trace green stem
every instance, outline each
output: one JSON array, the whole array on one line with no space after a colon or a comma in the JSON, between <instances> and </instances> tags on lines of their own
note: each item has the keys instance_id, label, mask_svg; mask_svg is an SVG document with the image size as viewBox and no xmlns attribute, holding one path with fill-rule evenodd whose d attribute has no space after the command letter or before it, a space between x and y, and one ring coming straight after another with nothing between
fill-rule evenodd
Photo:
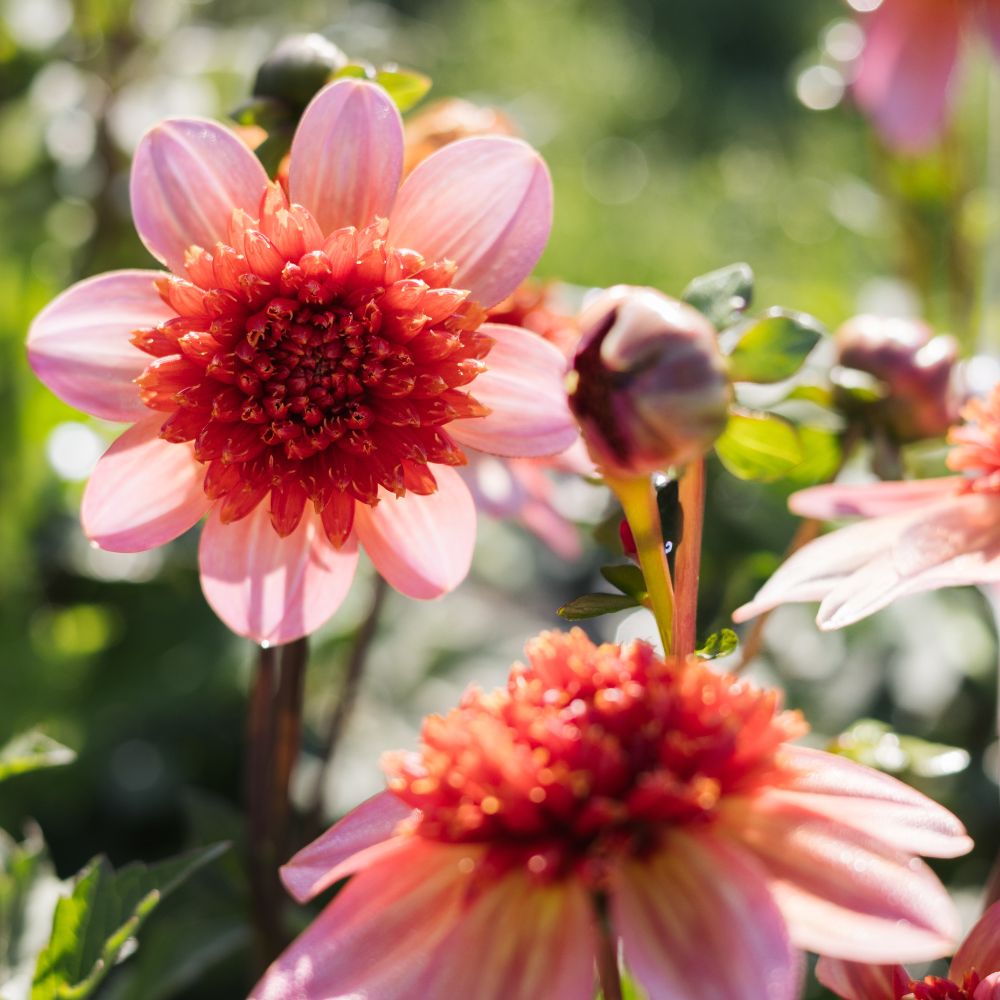
<instances>
[{"instance_id":1,"label":"green stem","mask_svg":"<svg viewBox=\"0 0 1000 1000\"><path fill-rule=\"evenodd\" d=\"M674 595L665 550L660 517L655 489L650 478L645 476L622 478L606 476L606 482L618 497L633 536L651 607L658 626L665 656L671 655L673 648Z\"/></svg>"},{"instance_id":2,"label":"green stem","mask_svg":"<svg viewBox=\"0 0 1000 1000\"><path fill-rule=\"evenodd\" d=\"M674 626L675 655L683 658L693 654L697 644L697 613L705 499L705 468L703 458L689 464L682 475L679 487L679 502L681 510L681 531L675 561L676 576Z\"/></svg>"}]
</instances>

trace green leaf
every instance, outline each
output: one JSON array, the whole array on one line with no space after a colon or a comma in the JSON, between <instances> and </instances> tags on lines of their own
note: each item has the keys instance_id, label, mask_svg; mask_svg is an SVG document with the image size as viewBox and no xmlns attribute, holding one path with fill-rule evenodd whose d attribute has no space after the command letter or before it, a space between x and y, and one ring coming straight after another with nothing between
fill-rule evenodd
<instances>
[{"instance_id":1,"label":"green leaf","mask_svg":"<svg viewBox=\"0 0 1000 1000\"><path fill-rule=\"evenodd\" d=\"M254 151L270 178L274 178L285 155L289 152L291 144L291 135L285 128L279 128L269 133L266 139L256 147Z\"/></svg>"},{"instance_id":2,"label":"green leaf","mask_svg":"<svg viewBox=\"0 0 1000 1000\"><path fill-rule=\"evenodd\" d=\"M718 632L710 635L701 648L696 650L696 655L706 660L710 660L729 655L737 650L739 643L737 634L732 629L724 628Z\"/></svg>"},{"instance_id":3,"label":"green leaf","mask_svg":"<svg viewBox=\"0 0 1000 1000\"><path fill-rule=\"evenodd\" d=\"M842 452L840 436L834 431L824 428L807 425L797 427L797 431L804 458L789 474L788 478L793 481L795 485L803 487L828 482L834 478L842 463Z\"/></svg>"},{"instance_id":4,"label":"green leaf","mask_svg":"<svg viewBox=\"0 0 1000 1000\"><path fill-rule=\"evenodd\" d=\"M289 111L283 102L271 97L255 97L240 105L230 113L230 117L240 125L255 125L269 131L276 126L287 124L289 119Z\"/></svg>"},{"instance_id":5,"label":"green leaf","mask_svg":"<svg viewBox=\"0 0 1000 1000\"><path fill-rule=\"evenodd\" d=\"M16 843L0 830L0 983L12 991L8 996L25 996L38 955L48 939L52 923L52 916L62 885L56 875L40 831L32 825L23 844Z\"/></svg>"},{"instance_id":6,"label":"green leaf","mask_svg":"<svg viewBox=\"0 0 1000 1000\"><path fill-rule=\"evenodd\" d=\"M730 376L735 381L766 383L783 381L796 373L808 355L826 332L820 323L808 314L771 309L744 329L728 358Z\"/></svg>"},{"instance_id":7,"label":"green leaf","mask_svg":"<svg viewBox=\"0 0 1000 1000\"><path fill-rule=\"evenodd\" d=\"M907 774L921 778L940 777L958 773L969 766L970 754L963 748L936 743L913 736L898 734L888 724L878 720L862 719L832 741L828 747L830 751L877 769L894 774Z\"/></svg>"},{"instance_id":8,"label":"green leaf","mask_svg":"<svg viewBox=\"0 0 1000 1000\"><path fill-rule=\"evenodd\" d=\"M388 68L383 68L376 73L375 81L387 91L401 113L405 112L418 103L430 90L432 83L431 78L425 75L414 71Z\"/></svg>"},{"instance_id":9,"label":"green leaf","mask_svg":"<svg viewBox=\"0 0 1000 1000\"><path fill-rule=\"evenodd\" d=\"M0 748L0 781L19 774L50 767L66 765L73 762L76 758L75 752L40 732L33 730L18 736Z\"/></svg>"},{"instance_id":10,"label":"green leaf","mask_svg":"<svg viewBox=\"0 0 1000 1000\"><path fill-rule=\"evenodd\" d=\"M365 62L351 62L335 72L332 79L348 78L373 79L376 71L372 64Z\"/></svg>"},{"instance_id":11,"label":"green leaf","mask_svg":"<svg viewBox=\"0 0 1000 1000\"><path fill-rule=\"evenodd\" d=\"M116 873L104 857L95 858L78 874L71 896L58 900L49 943L39 956L30 1000L79 1000L91 996L115 964L126 957L134 936L160 900L196 871L223 853L230 846L226 843L209 846L152 866L136 863L127 866Z\"/></svg>"},{"instance_id":12,"label":"green leaf","mask_svg":"<svg viewBox=\"0 0 1000 1000\"><path fill-rule=\"evenodd\" d=\"M610 565L601 567L600 571L605 580L624 594L640 602L646 597L647 591L643 575L639 567L633 564Z\"/></svg>"},{"instance_id":13,"label":"green leaf","mask_svg":"<svg viewBox=\"0 0 1000 1000\"><path fill-rule=\"evenodd\" d=\"M812 403L825 409L832 409L834 405L833 394L830 387L812 384L795 385L783 401L802 401Z\"/></svg>"},{"instance_id":14,"label":"green leaf","mask_svg":"<svg viewBox=\"0 0 1000 1000\"><path fill-rule=\"evenodd\" d=\"M741 314L750 304L753 291L754 277L750 266L744 263L737 263L692 279L682 295L682 299L703 313L719 331L735 323Z\"/></svg>"},{"instance_id":15,"label":"green leaf","mask_svg":"<svg viewBox=\"0 0 1000 1000\"><path fill-rule=\"evenodd\" d=\"M639 602L634 598L624 594L591 593L577 598L558 609L558 614L565 619L572 621L582 620L620 611L639 606Z\"/></svg>"},{"instance_id":16,"label":"green leaf","mask_svg":"<svg viewBox=\"0 0 1000 1000\"><path fill-rule=\"evenodd\" d=\"M731 413L726 429L715 445L716 451L724 466L737 478L761 481L773 481L786 475L802 461L804 457L800 440L795 428L785 420L772 414L735 411Z\"/></svg>"}]
</instances>

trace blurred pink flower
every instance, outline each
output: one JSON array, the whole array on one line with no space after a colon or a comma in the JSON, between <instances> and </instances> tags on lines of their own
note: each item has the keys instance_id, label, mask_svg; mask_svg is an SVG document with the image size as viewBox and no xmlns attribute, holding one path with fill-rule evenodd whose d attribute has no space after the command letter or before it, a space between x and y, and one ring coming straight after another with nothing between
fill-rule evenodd
<instances>
[{"instance_id":1,"label":"blurred pink flower","mask_svg":"<svg viewBox=\"0 0 1000 1000\"><path fill-rule=\"evenodd\" d=\"M1000 1000L1000 902L988 909L960 946L950 965L946 979L930 976L913 981L901 965L873 966L822 957L817 967L817 978L843 1000L989 1000Z\"/></svg>"},{"instance_id":2,"label":"blurred pink flower","mask_svg":"<svg viewBox=\"0 0 1000 1000\"><path fill-rule=\"evenodd\" d=\"M790 1000L800 992L800 947L858 961L914 960L947 954L957 936L956 915L944 887L915 855L955 856L971 847L960 823L945 809L894 779L834 755L788 744L807 728L798 713L780 711L779 695L713 672L700 661L661 660L645 643L595 646L582 631L543 634L527 645L527 665L514 665L507 687L488 694L470 689L454 711L425 720L421 751L386 755L389 790L365 803L284 866L283 881L298 900L308 900L348 876L352 878L309 928L274 962L252 994L253 1000L333 1000L339 998L450 1000L589 1000L593 996L597 908L603 906L628 968L653 1000L695 1000L747 996Z\"/></svg>"},{"instance_id":3,"label":"blurred pink flower","mask_svg":"<svg viewBox=\"0 0 1000 1000\"><path fill-rule=\"evenodd\" d=\"M732 614L739 623L786 602L821 601L816 623L824 630L841 629L883 608L899 597L950 586L1000 583L1000 390L997 386L989 400L972 400L962 411L968 424L952 429L948 439L955 445L948 459L949 466L968 475L904 482L882 482L863 485L823 485L802 491L791 496L788 506L800 516L822 519L856 516L870 519L830 533L804 546L783 563L755 597Z\"/></svg>"},{"instance_id":4,"label":"blurred pink flower","mask_svg":"<svg viewBox=\"0 0 1000 1000\"><path fill-rule=\"evenodd\" d=\"M486 309L512 292L534 265L550 232L552 196L547 168L535 151L518 139L473 138L444 148L415 169L400 188L404 138L398 111L383 90L366 82L346 79L324 88L306 109L292 143L287 198L234 133L208 120L170 119L148 132L136 150L130 184L135 227L148 249L174 272L117 271L84 281L64 292L36 317L29 334L29 359L41 379L62 399L98 417L133 423L98 463L84 495L82 517L86 535L106 550L139 551L168 542L208 514L200 545L201 578L208 602L234 631L261 641L286 642L316 629L338 607L349 589L361 544L390 585L415 598L434 598L461 583L471 562L476 508L455 467L466 462L465 448L516 457L560 453L578 437L564 397L565 357L534 333L486 321Z\"/></svg>"},{"instance_id":5,"label":"blurred pink flower","mask_svg":"<svg viewBox=\"0 0 1000 1000\"><path fill-rule=\"evenodd\" d=\"M854 85L854 97L888 144L904 152L917 153L929 147L940 135L950 110L952 89L963 31L982 29L995 48L1000 48L1000 4L995 0L883 0L863 21L866 37L859 70Z\"/></svg>"}]
</instances>

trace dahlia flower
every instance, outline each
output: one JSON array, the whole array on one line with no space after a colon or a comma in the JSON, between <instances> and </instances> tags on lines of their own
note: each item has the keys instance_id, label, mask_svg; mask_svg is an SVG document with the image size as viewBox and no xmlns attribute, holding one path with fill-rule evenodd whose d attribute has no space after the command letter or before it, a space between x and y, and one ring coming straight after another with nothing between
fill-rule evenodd
<instances>
[{"instance_id":1,"label":"dahlia flower","mask_svg":"<svg viewBox=\"0 0 1000 1000\"><path fill-rule=\"evenodd\" d=\"M543 634L527 645L527 665L514 665L507 687L488 694L472 688L451 713L426 719L421 751L386 756L387 787L294 857L281 873L294 897L306 901L349 875L350 881L305 932L274 962L252 993L253 1000L310 1000L474 997L478 1000L588 1000L593 997L598 911L604 913L629 970L653 1000L694 1000L748 996L782 1000L799 995L801 947L856 961L924 960L948 952L956 937L956 914L942 886L915 853L949 857L967 851L971 843L954 815L897 780L831 754L789 744L806 729L798 713L780 711L779 695L715 673L700 661L661 660L646 643L595 646L582 631Z\"/></svg>"},{"instance_id":2,"label":"dahlia flower","mask_svg":"<svg viewBox=\"0 0 1000 1000\"><path fill-rule=\"evenodd\" d=\"M346 79L320 91L305 111L292 143L287 196L237 137L218 123L189 119L167 120L146 134L135 153L131 179L132 212L142 242L172 273L138 270L112 272L81 282L60 295L35 319L29 334L29 358L38 376L62 399L95 416L132 424L100 460L83 495L84 532L102 548L132 552L164 544L209 515L200 543L201 579L208 602L234 631L260 641L287 642L316 628L338 607L350 586L361 545L389 584L413 598L434 598L462 582L470 563L475 533L474 502L456 470L470 448L512 457L562 452L577 436L562 389L566 359L535 333L485 321L487 308L510 294L535 264L551 223L552 186L543 160L524 142L498 137L472 139L441 149L402 184L403 136L399 113L380 87Z\"/></svg>"},{"instance_id":3,"label":"dahlia flower","mask_svg":"<svg viewBox=\"0 0 1000 1000\"><path fill-rule=\"evenodd\" d=\"M905 152L919 152L930 146L940 135L950 110L952 88L963 32L982 29L995 49L1000 49L1000 4L995 0L883 0L864 20L866 37L859 70L853 87L855 99L888 144Z\"/></svg>"},{"instance_id":4,"label":"dahlia flower","mask_svg":"<svg viewBox=\"0 0 1000 1000\"><path fill-rule=\"evenodd\" d=\"M958 1000L1000 1000L1000 902L988 909L963 941L951 962L946 978L929 976L914 981L901 965L871 966L822 957L817 967L817 976L822 983L844 1000Z\"/></svg>"},{"instance_id":5,"label":"dahlia flower","mask_svg":"<svg viewBox=\"0 0 1000 1000\"><path fill-rule=\"evenodd\" d=\"M949 440L955 445L948 458L949 467L966 475L905 482L884 482L862 485L825 485L801 491L790 498L789 507L800 516L824 519L855 515L869 519L832 532L799 549L778 569L752 600L733 613L738 623L786 602L821 601L816 624L828 631L857 622L903 596L950 586L1000 583L1000 385L987 400L972 400L962 411L967 423L950 431Z\"/></svg>"}]
</instances>

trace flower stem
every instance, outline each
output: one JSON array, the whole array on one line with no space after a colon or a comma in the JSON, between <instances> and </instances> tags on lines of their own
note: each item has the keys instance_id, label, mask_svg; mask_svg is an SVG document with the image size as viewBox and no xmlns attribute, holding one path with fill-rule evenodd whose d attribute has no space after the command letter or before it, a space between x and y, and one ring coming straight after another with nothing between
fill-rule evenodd
<instances>
[{"instance_id":1,"label":"flower stem","mask_svg":"<svg viewBox=\"0 0 1000 1000\"><path fill-rule=\"evenodd\" d=\"M304 676L308 653L307 640L300 639L285 646L261 647L251 687L248 709L245 790L248 814L249 870L252 915L261 966L265 966L287 943L280 919L283 892L278 877L278 866L288 858L290 815L289 784L301 741L301 725Z\"/></svg>"},{"instance_id":2,"label":"flower stem","mask_svg":"<svg viewBox=\"0 0 1000 1000\"><path fill-rule=\"evenodd\" d=\"M382 576L376 576L369 611L355 634L350 648L337 702L329 718L323 737L320 766L310 793L305 825L310 839L320 832L323 820L322 809L323 792L329 782L333 761L356 702L369 651L376 632L389 588Z\"/></svg>"},{"instance_id":3,"label":"flower stem","mask_svg":"<svg viewBox=\"0 0 1000 1000\"><path fill-rule=\"evenodd\" d=\"M660 517L655 490L651 479L645 476L621 478L606 476L606 482L618 497L633 536L650 603L659 631L665 656L671 655L673 647L674 594L665 550Z\"/></svg>"},{"instance_id":4,"label":"flower stem","mask_svg":"<svg viewBox=\"0 0 1000 1000\"><path fill-rule=\"evenodd\" d=\"M597 921L597 954L596 959L598 979L601 990L602 1000L623 1000L623 995L616 940L610 929L606 916L601 916Z\"/></svg>"},{"instance_id":5,"label":"flower stem","mask_svg":"<svg viewBox=\"0 0 1000 1000\"><path fill-rule=\"evenodd\" d=\"M681 532L675 562L676 585L675 592L674 630L675 656L688 657L696 648L697 611L705 499L705 468L703 458L689 463L681 478L679 486L679 500L681 511Z\"/></svg>"}]
</instances>

